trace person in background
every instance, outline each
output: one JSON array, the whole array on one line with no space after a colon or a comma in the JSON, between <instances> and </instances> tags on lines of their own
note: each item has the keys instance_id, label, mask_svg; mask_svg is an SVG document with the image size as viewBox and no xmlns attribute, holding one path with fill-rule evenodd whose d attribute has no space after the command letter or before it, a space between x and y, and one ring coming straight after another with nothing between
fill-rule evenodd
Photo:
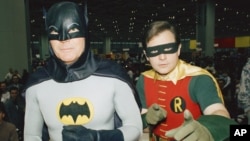
<instances>
[{"instance_id":1,"label":"person in background","mask_svg":"<svg viewBox=\"0 0 250 141\"><path fill-rule=\"evenodd\" d=\"M16 127L18 131L19 135L19 138L22 139L23 135L24 122L25 102L24 98L20 95L19 89L16 87L12 87L9 89L10 95L10 99L9 99L4 103L5 105L6 112L8 116L9 120L9 122L13 123Z\"/></svg>"},{"instance_id":2,"label":"person in background","mask_svg":"<svg viewBox=\"0 0 250 141\"><path fill-rule=\"evenodd\" d=\"M205 68L207 70L214 75L216 75L216 73L217 73L215 68L214 65L214 60L212 58L208 58Z\"/></svg>"},{"instance_id":3,"label":"person in background","mask_svg":"<svg viewBox=\"0 0 250 141\"><path fill-rule=\"evenodd\" d=\"M0 103L0 140L3 141L19 141L18 137L18 133L17 133L15 125L7 121L6 116L7 116L5 110L4 104L1 101Z\"/></svg>"},{"instance_id":4,"label":"person in background","mask_svg":"<svg viewBox=\"0 0 250 141\"><path fill-rule=\"evenodd\" d=\"M29 71L27 69L23 69L23 70L20 83L24 85L25 85L26 81L27 82L29 75Z\"/></svg>"},{"instance_id":5,"label":"person in background","mask_svg":"<svg viewBox=\"0 0 250 141\"><path fill-rule=\"evenodd\" d=\"M18 79L21 79L21 75L18 70L14 70L14 71L13 75L17 75L16 76L20 78Z\"/></svg>"},{"instance_id":6,"label":"person in background","mask_svg":"<svg viewBox=\"0 0 250 141\"><path fill-rule=\"evenodd\" d=\"M6 74L4 78L4 80L7 84L7 86L10 82L13 74L14 74L14 70L11 68L9 68L9 70Z\"/></svg>"},{"instance_id":7,"label":"person in background","mask_svg":"<svg viewBox=\"0 0 250 141\"><path fill-rule=\"evenodd\" d=\"M12 87L17 87L21 92L23 90L24 84L21 83L21 76L20 78L17 74L13 74L11 80L10 84L7 86L7 89L10 89Z\"/></svg>"},{"instance_id":8,"label":"person in background","mask_svg":"<svg viewBox=\"0 0 250 141\"><path fill-rule=\"evenodd\" d=\"M143 120L147 123L150 130L150 141L171 141L176 140L195 141L220 141L229 138L229 124L238 124L233 120L231 120L228 110L225 108L222 95L216 80L208 71L202 68L188 64L179 58L181 51L181 43L179 35L175 27L170 23L166 21L157 21L152 23L146 33L144 43L144 52L148 61L151 65L152 69L146 71L141 74L137 82L136 87L138 91L142 105L142 112L146 116L142 116Z\"/></svg>"},{"instance_id":9,"label":"person in background","mask_svg":"<svg viewBox=\"0 0 250 141\"><path fill-rule=\"evenodd\" d=\"M1 102L5 103L7 99L8 100L10 98L10 94L7 88L7 83L5 81L1 81L0 83L1 95Z\"/></svg>"},{"instance_id":10,"label":"person in background","mask_svg":"<svg viewBox=\"0 0 250 141\"><path fill-rule=\"evenodd\" d=\"M133 84L126 71L122 66L111 60L107 59L102 59L94 55L90 50L88 34L88 24L86 14L82 7L72 2L60 2L51 6L46 17L46 25L50 46L50 57L47 61L44 67L38 69L30 76L25 89L26 106L25 113L24 141L40 141L44 127L44 122L47 127L50 139L54 141L138 141L142 134L142 124L140 110L140 104L137 100L136 90L133 86Z\"/></svg>"},{"instance_id":11,"label":"person in background","mask_svg":"<svg viewBox=\"0 0 250 141\"><path fill-rule=\"evenodd\" d=\"M247 124L250 124L250 58L248 58L245 64L242 69L239 85L238 91L237 94L237 99L239 108L243 109L245 114L247 118Z\"/></svg>"}]
</instances>

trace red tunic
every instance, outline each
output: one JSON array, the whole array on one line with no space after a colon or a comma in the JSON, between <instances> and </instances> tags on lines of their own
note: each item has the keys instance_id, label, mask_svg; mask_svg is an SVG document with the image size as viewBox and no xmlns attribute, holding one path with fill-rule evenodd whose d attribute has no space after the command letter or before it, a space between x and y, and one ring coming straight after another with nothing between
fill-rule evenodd
<instances>
[{"instance_id":1,"label":"red tunic","mask_svg":"<svg viewBox=\"0 0 250 141\"><path fill-rule=\"evenodd\" d=\"M157 103L158 104L167 111L167 116L166 120L159 124L154 130L154 134L161 137L166 139L165 135L166 131L177 127L181 125L184 121L184 118L183 113L185 109L189 109L190 112L192 112L194 119L197 119L202 113L200 108L198 104L193 101L192 100L189 93L189 84L192 77L193 76L189 76L182 79L178 80L176 85L171 81L164 81L152 79L153 78L144 77L145 95L147 107L150 107L153 103Z\"/></svg>"}]
</instances>

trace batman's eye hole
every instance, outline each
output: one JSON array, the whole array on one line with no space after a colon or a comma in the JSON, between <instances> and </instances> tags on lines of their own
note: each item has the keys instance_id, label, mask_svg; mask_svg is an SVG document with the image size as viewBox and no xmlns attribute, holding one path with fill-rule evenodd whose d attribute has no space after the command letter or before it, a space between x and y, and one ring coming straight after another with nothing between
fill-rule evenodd
<instances>
[{"instance_id":1,"label":"batman's eye hole","mask_svg":"<svg viewBox=\"0 0 250 141\"><path fill-rule=\"evenodd\" d=\"M70 29L68 33L74 33L79 32L79 29L75 28L71 28L73 29Z\"/></svg>"},{"instance_id":2,"label":"batman's eye hole","mask_svg":"<svg viewBox=\"0 0 250 141\"><path fill-rule=\"evenodd\" d=\"M53 35L58 35L59 33L57 31L53 30L49 33Z\"/></svg>"}]
</instances>

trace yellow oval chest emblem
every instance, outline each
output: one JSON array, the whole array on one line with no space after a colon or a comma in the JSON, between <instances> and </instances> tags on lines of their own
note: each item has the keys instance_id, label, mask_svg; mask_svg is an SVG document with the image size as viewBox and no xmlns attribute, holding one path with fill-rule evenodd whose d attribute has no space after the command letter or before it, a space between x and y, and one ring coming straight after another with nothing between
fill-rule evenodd
<instances>
[{"instance_id":1,"label":"yellow oval chest emblem","mask_svg":"<svg viewBox=\"0 0 250 141\"><path fill-rule=\"evenodd\" d=\"M57 115L61 122L66 125L80 125L88 123L93 117L93 107L92 103L88 100L83 98L67 98L69 99L65 99L60 103L58 104L57 113L58 113Z\"/></svg>"}]
</instances>

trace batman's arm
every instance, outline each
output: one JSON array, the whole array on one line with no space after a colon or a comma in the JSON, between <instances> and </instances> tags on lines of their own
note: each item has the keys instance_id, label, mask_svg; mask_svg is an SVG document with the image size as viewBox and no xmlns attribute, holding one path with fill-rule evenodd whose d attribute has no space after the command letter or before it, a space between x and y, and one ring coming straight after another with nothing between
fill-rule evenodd
<instances>
[{"instance_id":1,"label":"batman's arm","mask_svg":"<svg viewBox=\"0 0 250 141\"><path fill-rule=\"evenodd\" d=\"M42 129L44 124L44 120L41 112L39 106L39 104L36 99L37 99L35 92L36 90L33 88L31 88L26 91L26 98L25 115L25 123L29 123L27 124L25 124L24 131L24 140L27 141L39 141L43 139L41 139Z\"/></svg>"},{"instance_id":2,"label":"batman's arm","mask_svg":"<svg viewBox=\"0 0 250 141\"><path fill-rule=\"evenodd\" d=\"M229 131L230 125L235 125L239 124L237 123L233 120L222 116L216 115L204 115L197 119L198 122L207 128L213 137L215 141L223 141L228 139L230 134L230 129ZM221 126L218 126L219 125Z\"/></svg>"},{"instance_id":3,"label":"batman's arm","mask_svg":"<svg viewBox=\"0 0 250 141\"><path fill-rule=\"evenodd\" d=\"M119 129L109 130L96 130L88 129L83 126L79 125L67 125L69 126L64 126L62 133L63 137L63 141L99 141L124 141L124 138L122 133Z\"/></svg>"}]
</instances>

